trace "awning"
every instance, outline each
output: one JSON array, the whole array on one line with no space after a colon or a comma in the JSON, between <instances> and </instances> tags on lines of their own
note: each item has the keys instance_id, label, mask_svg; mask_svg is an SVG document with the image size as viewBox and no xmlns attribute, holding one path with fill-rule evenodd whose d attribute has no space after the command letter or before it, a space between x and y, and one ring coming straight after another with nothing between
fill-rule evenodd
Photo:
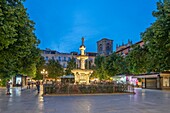
<instances>
[{"instance_id":1,"label":"awning","mask_svg":"<svg viewBox=\"0 0 170 113\"><path fill-rule=\"evenodd\" d=\"M148 74L146 75L136 75L131 78L156 78L160 76L159 74Z\"/></svg>"}]
</instances>

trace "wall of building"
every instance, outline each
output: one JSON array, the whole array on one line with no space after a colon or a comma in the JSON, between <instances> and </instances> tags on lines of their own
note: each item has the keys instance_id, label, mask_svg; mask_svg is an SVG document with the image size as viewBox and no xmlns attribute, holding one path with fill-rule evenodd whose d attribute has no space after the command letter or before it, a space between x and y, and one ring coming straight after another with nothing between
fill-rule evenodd
<instances>
[{"instance_id":1,"label":"wall of building","mask_svg":"<svg viewBox=\"0 0 170 113\"><path fill-rule=\"evenodd\" d=\"M141 47L145 44L144 43L143 41L140 41L138 42L134 44L133 44L130 42L128 42L128 44L120 46L117 46L116 49L116 53L122 55L122 56L126 56L133 48L132 49L132 45L140 45Z\"/></svg>"},{"instance_id":2,"label":"wall of building","mask_svg":"<svg viewBox=\"0 0 170 113\"><path fill-rule=\"evenodd\" d=\"M42 50L41 56L43 56L47 64L48 62L48 60L52 59L60 61L58 62L64 67L62 68L67 68L68 63L73 57L74 59L75 57L77 65L79 62L77 59L76 58L78 55L79 54L75 52L67 53L61 53L54 50L46 49L47 50ZM98 53L91 52L87 52L87 56L89 56L89 59L87 60L90 60L92 65L94 65L95 58L97 54Z\"/></svg>"},{"instance_id":3,"label":"wall of building","mask_svg":"<svg viewBox=\"0 0 170 113\"><path fill-rule=\"evenodd\" d=\"M98 41L97 42L97 53L100 55L107 56L113 53L113 40L107 39L108 38L104 38Z\"/></svg>"}]
</instances>

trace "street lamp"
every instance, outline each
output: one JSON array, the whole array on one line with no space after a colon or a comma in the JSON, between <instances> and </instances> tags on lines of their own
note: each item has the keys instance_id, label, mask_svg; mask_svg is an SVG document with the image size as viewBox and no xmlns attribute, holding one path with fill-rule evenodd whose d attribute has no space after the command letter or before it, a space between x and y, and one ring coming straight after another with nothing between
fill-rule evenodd
<instances>
[{"instance_id":1,"label":"street lamp","mask_svg":"<svg viewBox=\"0 0 170 113\"><path fill-rule=\"evenodd\" d=\"M45 79L45 75L48 73L44 68L41 72L41 73L43 76L43 82Z\"/></svg>"}]
</instances>

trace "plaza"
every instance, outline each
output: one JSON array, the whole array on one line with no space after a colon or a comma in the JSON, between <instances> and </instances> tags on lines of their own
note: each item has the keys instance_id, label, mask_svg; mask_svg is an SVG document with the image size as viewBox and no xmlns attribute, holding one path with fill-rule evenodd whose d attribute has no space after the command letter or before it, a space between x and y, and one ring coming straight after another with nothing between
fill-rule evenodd
<instances>
[{"instance_id":1,"label":"plaza","mask_svg":"<svg viewBox=\"0 0 170 113\"><path fill-rule=\"evenodd\" d=\"M120 94L98 95L92 95L84 96L80 95L72 96L50 96L52 95L46 96L42 96L42 86L41 89L40 94L37 94L37 93L36 89L24 89L21 91L20 87L16 87L11 89L12 94L10 95L5 95L6 89L4 88L0 88L0 113L169 113L170 111L169 106L170 108L170 91L161 90L157 90L141 89L139 88L135 89L136 94L135 95L131 94Z\"/></svg>"},{"instance_id":2,"label":"plaza","mask_svg":"<svg viewBox=\"0 0 170 113\"><path fill-rule=\"evenodd\" d=\"M170 113L170 34L170 0L157 0L153 1L143 0L139 1L101 0L69 1L59 0L50 2L47 0L40 1L18 0L1 0L0 3L0 77L0 113ZM82 36L82 44L79 43Z\"/></svg>"}]
</instances>

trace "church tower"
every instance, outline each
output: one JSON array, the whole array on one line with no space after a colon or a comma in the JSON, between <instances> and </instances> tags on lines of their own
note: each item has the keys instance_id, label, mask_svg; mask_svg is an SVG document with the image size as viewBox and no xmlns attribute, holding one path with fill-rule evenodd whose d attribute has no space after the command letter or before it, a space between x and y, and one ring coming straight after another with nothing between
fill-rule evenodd
<instances>
[{"instance_id":1,"label":"church tower","mask_svg":"<svg viewBox=\"0 0 170 113\"><path fill-rule=\"evenodd\" d=\"M113 53L113 40L107 39L108 38L104 38L98 41L97 42L97 49L98 55L107 56L108 56Z\"/></svg>"}]
</instances>

